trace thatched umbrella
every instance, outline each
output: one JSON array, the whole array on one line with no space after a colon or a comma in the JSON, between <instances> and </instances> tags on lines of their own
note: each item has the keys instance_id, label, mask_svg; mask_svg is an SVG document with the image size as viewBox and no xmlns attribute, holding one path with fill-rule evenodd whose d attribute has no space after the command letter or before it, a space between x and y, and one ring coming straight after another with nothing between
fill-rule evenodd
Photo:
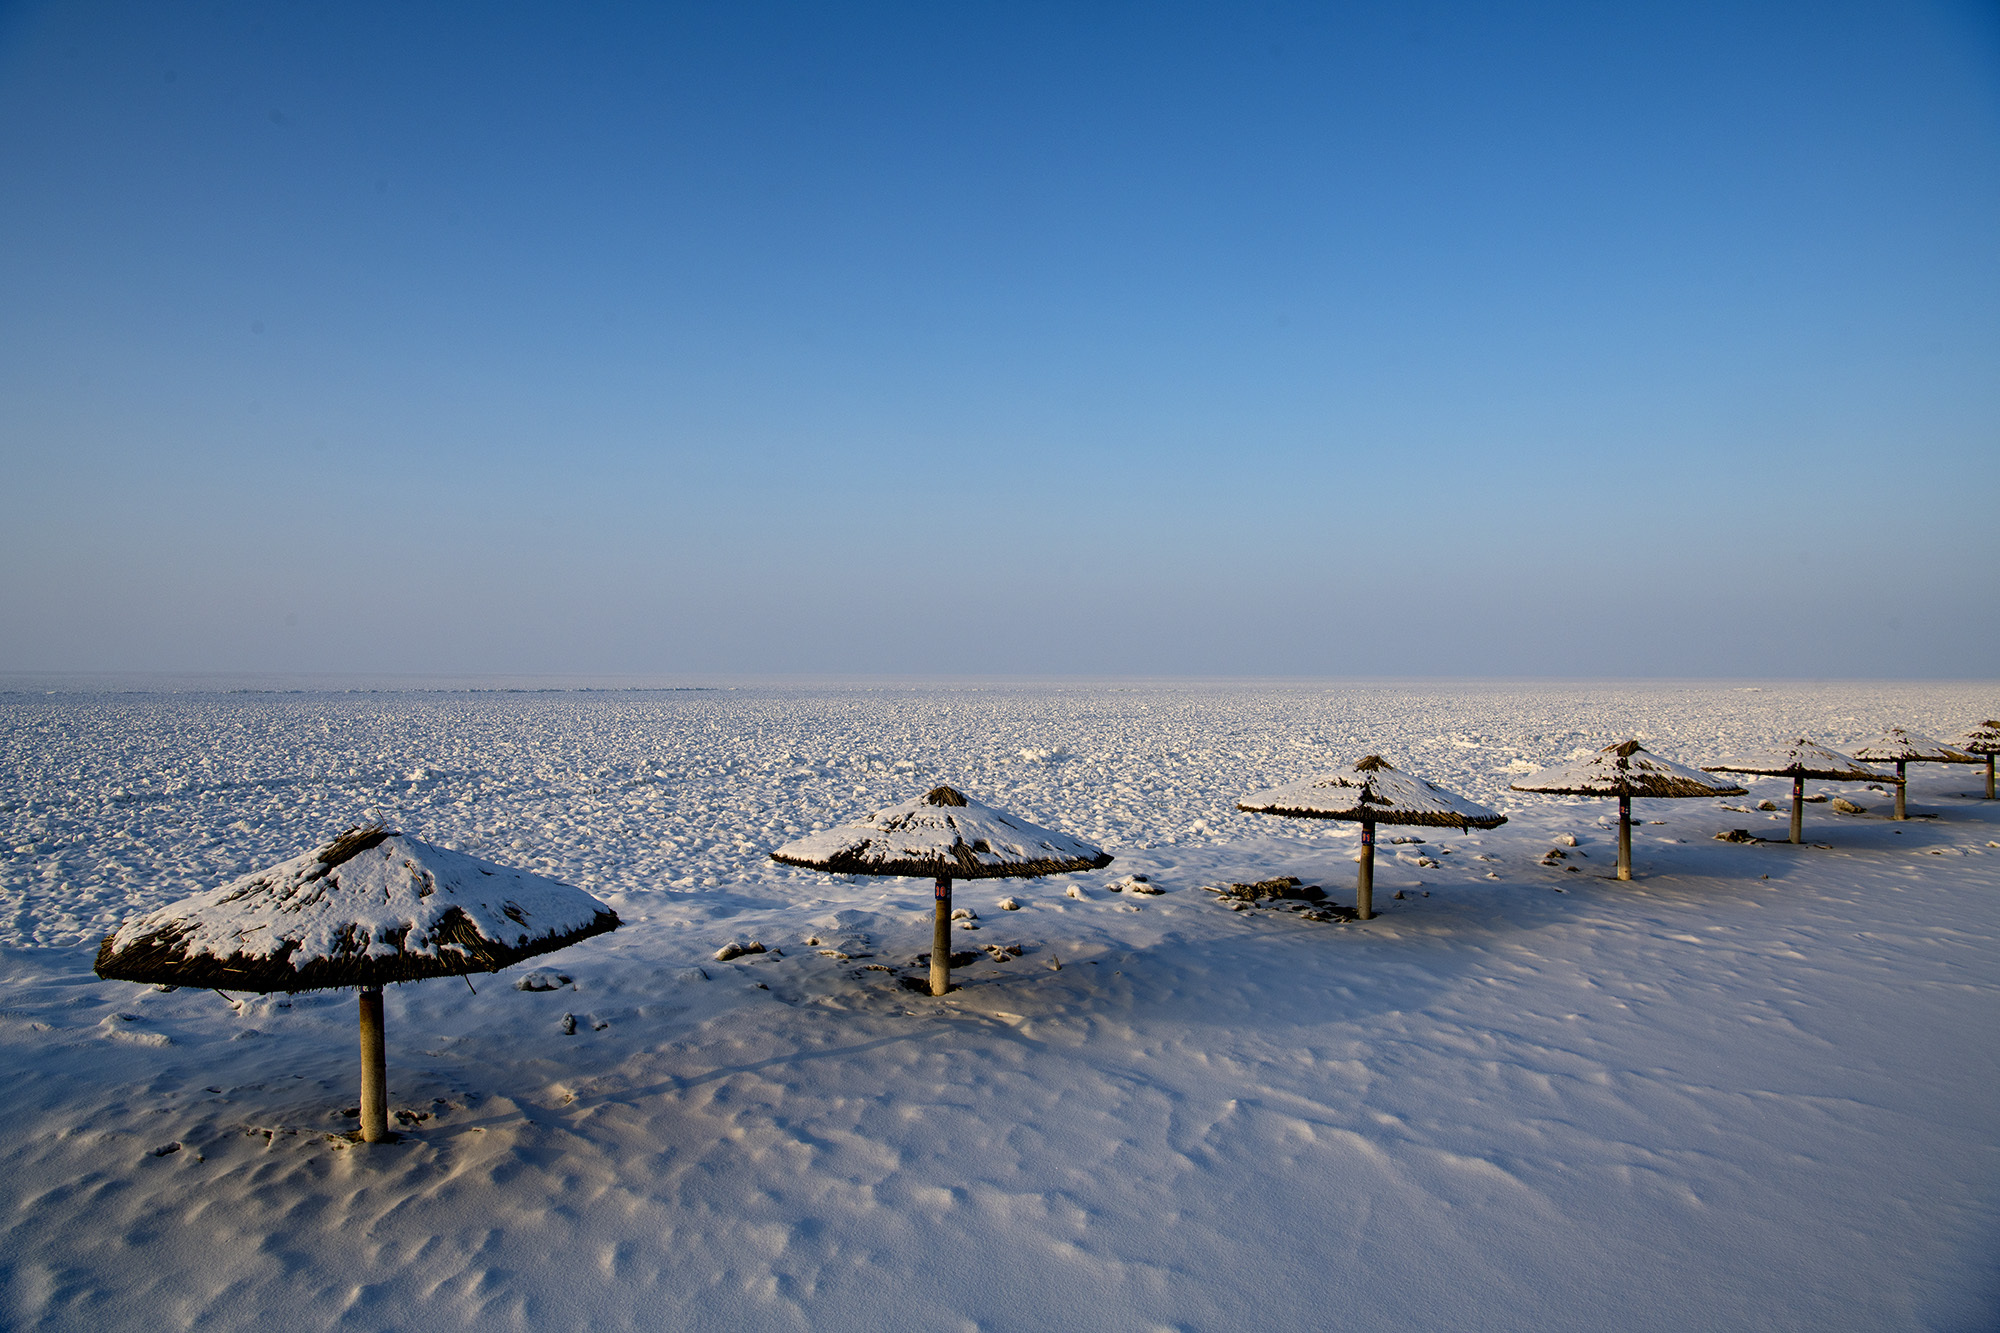
<instances>
[{"instance_id":1,"label":"thatched umbrella","mask_svg":"<svg viewBox=\"0 0 2000 1333\"><path fill-rule=\"evenodd\" d=\"M1982 721L1962 734L1955 742L1958 748L1985 758L1986 766L1985 798L1989 800L1995 799L1995 756L2000 753L2000 720L1988 719Z\"/></svg>"},{"instance_id":2,"label":"thatched umbrella","mask_svg":"<svg viewBox=\"0 0 2000 1333\"><path fill-rule=\"evenodd\" d=\"M1580 761L1548 767L1510 785L1512 790L1548 794L1618 797L1619 827L1616 879L1631 880L1631 801L1634 796L1652 798L1687 798L1741 795L1745 789L1647 752L1637 740L1627 740L1606 747Z\"/></svg>"},{"instance_id":3,"label":"thatched umbrella","mask_svg":"<svg viewBox=\"0 0 2000 1333\"><path fill-rule=\"evenodd\" d=\"M102 942L94 968L102 978L266 993L360 988L361 1138L370 1143L388 1139L382 989L383 984L492 971L618 927L620 921L610 908L582 890L425 843L375 825L352 828L321 849L125 922Z\"/></svg>"},{"instance_id":4,"label":"thatched umbrella","mask_svg":"<svg viewBox=\"0 0 2000 1333\"><path fill-rule=\"evenodd\" d=\"M1896 772L1896 788L1894 798L1894 820L1906 821L1906 765L1910 762L1980 763L1976 756L1905 728L1889 728L1879 739L1853 751L1852 758L1873 763L1894 762Z\"/></svg>"},{"instance_id":5,"label":"thatched umbrella","mask_svg":"<svg viewBox=\"0 0 2000 1333\"><path fill-rule=\"evenodd\" d=\"M1703 771L1740 773L1767 776L1788 776L1793 779L1789 842L1801 845L1803 788L1805 779L1878 781L1890 780L1890 775L1868 767L1848 756L1799 737L1786 746L1731 757L1716 763L1701 765Z\"/></svg>"},{"instance_id":6,"label":"thatched umbrella","mask_svg":"<svg viewBox=\"0 0 2000 1333\"><path fill-rule=\"evenodd\" d=\"M1114 857L1079 839L1040 827L972 799L949 786L938 786L928 793L859 821L811 834L783 846L769 854L778 863L834 873L933 878L935 911L930 970L931 994L941 996L949 991L951 898L953 879L1035 877L1101 868Z\"/></svg>"},{"instance_id":7,"label":"thatched umbrella","mask_svg":"<svg viewBox=\"0 0 2000 1333\"><path fill-rule=\"evenodd\" d=\"M1347 768L1245 797L1237 803L1238 810L1294 817L1342 819L1361 823L1362 841L1357 884L1357 918L1371 919L1375 828L1378 823L1457 828L1493 828L1505 822L1507 817L1472 803L1421 778L1402 773L1378 755L1368 755Z\"/></svg>"}]
</instances>

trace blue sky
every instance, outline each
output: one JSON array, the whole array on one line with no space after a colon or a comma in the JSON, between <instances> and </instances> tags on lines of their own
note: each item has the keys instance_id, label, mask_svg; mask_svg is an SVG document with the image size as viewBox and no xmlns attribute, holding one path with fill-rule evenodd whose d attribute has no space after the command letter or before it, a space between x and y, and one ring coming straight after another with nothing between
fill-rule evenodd
<instances>
[{"instance_id":1,"label":"blue sky","mask_svg":"<svg viewBox=\"0 0 2000 1333\"><path fill-rule=\"evenodd\" d=\"M0 669L1993 677L2000 642L2000 18L1977 5L749 5L11 6L0 18Z\"/></svg>"}]
</instances>

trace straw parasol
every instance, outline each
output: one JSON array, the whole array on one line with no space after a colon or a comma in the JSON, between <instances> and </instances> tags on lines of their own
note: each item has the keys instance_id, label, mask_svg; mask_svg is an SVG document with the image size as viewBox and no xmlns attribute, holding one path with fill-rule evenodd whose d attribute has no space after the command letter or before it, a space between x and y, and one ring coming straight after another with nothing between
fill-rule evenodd
<instances>
[{"instance_id":1,"label":"straw parasol","mask_svg":"<svg viewBox=\"0 0 2000 1333\"><path fill-rule=\"evenodd\" d=\"M1906 765L1911 762L1980 763L1976 756L1905 728L1889 728L1879 739L1853 751L1854 759L1873 763L1894 762L1896 772L1896 787L1894 799L1894 820L1906 821Z\"/></svg>"},{"instance_id":2,"label":"straw parasol","mask_svg":"<svg viewBox=\"0 0 2000 1333\"><path fill-rule=\"evenodd\" d=\"M1371 919L1375 825L1398 824L1462 829L1495 827L1505 822L1507 817L1473 803L1416 776L1402 773L1379 755L1368 755L1347 768L1248 796L1236 803L1239 810L1293 817L1342 819L1362 824L1362 841L1357 884L1357 918Z\"/></svg>"},{"instance_id":3,"label":"straw parasol","mask_svg":"<svg viewBox=\"0 0 2000 1333\"><path fill-rule=\"evenodd\" d=\"M426 843L378 825L352 827L325 847L125 922L101 943L94 970L107 979L260 992L297 992L358 986L362 1056L361 1135L369 1143L387 1139L382 985L491 971L616 928L620 921L610 908L582 890Z\"/></svg>"},{"instance_id":4,"label":"straw parasol","mask_svg":"<svg viewBox=\"0 0 2000 1333\"><path fill-rule=\"evenodd\" d=\"M1717 763L1700 765L1707 772L1728 772L1767 776L1788 776L1793 779L1789 842L1802 844L1802 814L1803 788L1805 779L1882 781L1891 779L1890 775L1868 767L1848 756L1800 737L1785 746L1731 757Z\"/></svg>"},{"instance_id":5,"label":"straw parasol","mask_svg":"<svg viewBox=\"0 0 2000 1333\"><path fill-rule=\"evenodd\" d=\"M1079 839L1040 827L972 799L952 787L940 785L924 795L879 812L863 820L808 835L772 851L771 858L782 864L834 873L933 878L935 911L930 970L931 994L941 996L949 991L951 895L953 879L1035 877L1101 868L1114 857Z\"/></svg>"},{"instance_id":6,"label":"straw parasol","mask_svg":"<svg viewBox=\"0 0 2000 1333\"><path fill-rule=\"evenodd\" d=\"M1631 880L1631 798L1688 798L1741 795L1745 789L1650 753L1636 740L1626 740L1606 747L1579 761L1547 767L1511 785L1510 790L1556 795L1617 796L1619 805L1617 880Z\"/></svg>"},{"instance_id":7,"label":"straw parasol","mask_svg":"<svg viewBox=\"0 0 2000 1333\"><path fill-rule=\"evenodd\" d=\"M1982 721L1962 734L1955 742L1957 747L1972 754L1984 757L1986 764L1985 800L1995 799L1995 756L2000 753L2000 720L1988 719Z\"/></svg>"}]
</instances>

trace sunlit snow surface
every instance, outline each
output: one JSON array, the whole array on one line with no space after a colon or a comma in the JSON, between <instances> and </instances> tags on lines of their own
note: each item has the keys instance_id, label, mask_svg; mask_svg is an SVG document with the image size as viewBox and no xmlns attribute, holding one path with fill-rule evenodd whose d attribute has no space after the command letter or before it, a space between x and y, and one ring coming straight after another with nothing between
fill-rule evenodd
<instances>
[{"instance_id":1,"label":"sunlit snow surface","mask_svg":"<svg viewBox=\"0 0 2000 1333\"><path fill-rule=\"evenodd\" d=\"M1715 842L1732 827L1783 838L1788 779L1747 778L1748 797L1636 803L1633 883L1611 882L1615 815L1603 802L1508 792L1512 778L1629 736L1686 765L1807 736L1841 750L1897 725L1948 737L1995 710L1994 686L1137 684L572 692L8 693L0 696L0 1034L9 1134L0 1150L0 1327L287 1328L1986 1329L2000 1317L2000 819L1971 768L1913 768L1908 824L1862 783L1815 784L1869 811L1810 807L1807 848ZM308 850L372 812L429 841L585 887L617 909L626 928L496 976L390 990L390 1104L409 1119L400 1145L348 1147L357 1068L349 994L247 1000L95 980L93 946L118 920ZM959 887L978 917L961 947L1023 945L1022 957L973 963L942 1002L902 989L893 973L928 946L929 885L777 867L768 849L942 784L1101 845L1119 858L1103 872ZM1357 828L1236 813L1233 800L1373 753L1511 817L1501 829L1379 849L1374 923L1226 910L1199 886L1293 874L1350 902ZM540 964L575 983L532 993L509 984ZM1166 892L1139 898L1104 886L1135 873ZM768 951L717 964L718 945L753 939Z\"/></svg>"}]
</instances>

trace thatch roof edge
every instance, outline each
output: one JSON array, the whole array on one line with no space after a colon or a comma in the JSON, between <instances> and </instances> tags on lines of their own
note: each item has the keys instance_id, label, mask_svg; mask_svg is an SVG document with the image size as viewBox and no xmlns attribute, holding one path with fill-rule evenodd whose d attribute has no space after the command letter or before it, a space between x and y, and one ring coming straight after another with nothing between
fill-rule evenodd
<instances>
[{"instance_id":1,"label":"thatch roof edge","mask_svg":"<svg viewBox=\"0 0 2000 1333\"><path fill-rule=\"evenodd\" d=\"M1611 787L1590 787L1523 786L1519 783L1510 784L1509 790L1531 794L1584 796L1606 798L1616 797L1682 799L1744 795L1746 790L1739 786L1714 787L1697 784L1685 779L1662 776L1647 784L1634 783L1628 778ZM1673 790L1659 790L1658 787L1673 787Z\"/></svg>"},{"instance_id":2,"label":"thatch roof edge","mask_svg":"<svg viewBox=\"0 0 2000 1333\"><path fill-rule=\"evenodd\" d=\"M1094 858L1048 858L993 866L978 862L970 847L961 844L955 849L964 859L869 861L862 854L869 844L865 844L832 857L817 861L770 852L770 858L779 864L831 873L896 877L970 879L1009 878L1032 878L1104 868L1116 858L1102 851Z\"/></svg>"},{"instance_id":3,"label":"thatch roof edge","mask_svg":"<svg viewBox=\"0 0 2000 1333\"><path fill-rule=\"evenodd\" d=\"M1507 822L1508 816L1495 814L1491 819L1443 812L1412 812L1398 813L1390 808L1366 811L1355 810L1335 811L1289 807L1276 804L1261 806L1252 805L1239 801L1236 808L1244 812L1270 814L1291 817L1337 819L1360 823L1366 819L1378 824L1386 824L1467 829L1473 828L1488 829Z\"/></svg>"},{"instance_id":4,"label":"thatch roof edge","mask_svg":"<svg viewBox=\"0 0 2000 1333\"><path fill-rule=\"evenodd\" d=\"M1701 765L1702 771L1738 773L1757 776L1790 777L1831 781L1894 781L1894 775L1868 769L1857 762L1857 770L1807 769L1797 765L1780 768L1757 768L1734 765Z\"/></svg>"},{"instance_id":5,"label":"thatch roof edge","mask_svg":"<svg viewBox=\"0 0 2000 1333\"><path fill-rule=\"evenodd\" d=\"M622 923L609 908L597 912L591 922L565 934L540 936L521 945L509 945L483 937L461 910L452 909L433 932L448 956L397 953L382 957L366 956L367 941L356 941L357 953L350 957L314 959L303 967L293 968L286 955L263 957L198 955L190 958L176 951L184 928L173 924L112 954L114 933L103 938L94 968L103 979L245 991L291 993L405 982L477 972L494 972L519 962L615 929Z\"/></svg>"}]
</instances>

